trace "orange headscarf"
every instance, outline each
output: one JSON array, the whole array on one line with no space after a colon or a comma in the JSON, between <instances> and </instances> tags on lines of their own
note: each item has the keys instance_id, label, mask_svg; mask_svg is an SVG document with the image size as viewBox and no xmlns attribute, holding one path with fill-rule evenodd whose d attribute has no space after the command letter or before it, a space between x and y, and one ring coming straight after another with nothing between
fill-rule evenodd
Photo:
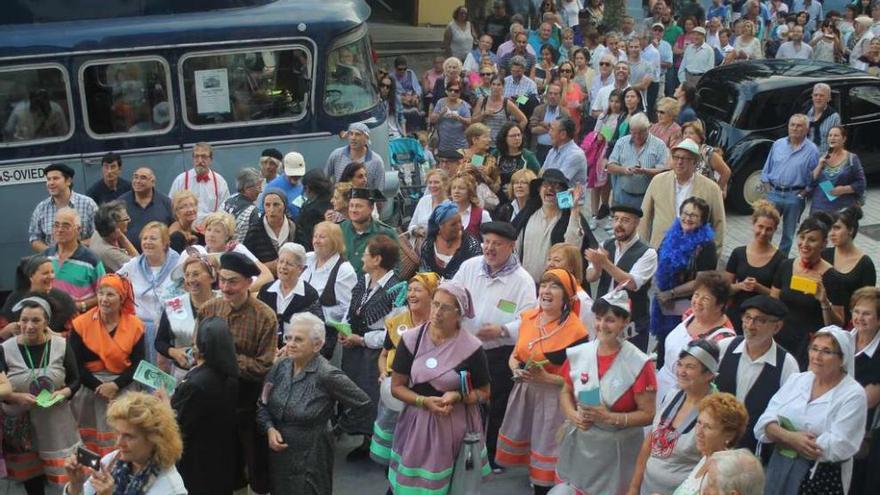
<instances>
[{"instance_id":1,"label":"orange headscarf","mask_svg":"<svg viewBox=\"0 0 880 495\"><path fill-rule=\"evenodd\" d=\"M114 273L103 276L98 283L98 287L104 286L108 286L114 289L119 295L122 301L121 308L122 314L135 315L135 310L134 293L132 283L127 278Z\"/></svg>"},{"instance_id":2,"label":"orange headscarf","mask_svg":"<svg viewBox=\"0 0 880 495\"><path fill-rule=\"evenodd\" d=\"M578 284L576 277L566 270L558 268L546 270L543 277L549 275L554 276L562 285L565 295L568 299L569 306L573 314L579 318L580 316L580 301L577 296Z\"/></svg>"}]
</instances>

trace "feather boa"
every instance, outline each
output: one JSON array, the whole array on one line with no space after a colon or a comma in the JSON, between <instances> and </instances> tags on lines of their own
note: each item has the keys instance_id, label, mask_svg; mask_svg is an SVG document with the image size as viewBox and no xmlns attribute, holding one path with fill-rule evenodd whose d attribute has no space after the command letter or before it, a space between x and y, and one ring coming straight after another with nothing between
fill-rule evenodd
<instances>
[{"instance_id":1,"label":"feather boa","mask_svg":"<svg viewBox=\"0 0 880 495\"><path fill-rule=\"evenodd\" d=\"M659 290L669 290L677 285L676 275L687 267L697 247L703 244L714 241L715 234L712 226L708 223L691 232L686 232L682 229L680 220L676 219L663 237L658 254L658 267L654 277Z\"/></svg>"}]
</instances>

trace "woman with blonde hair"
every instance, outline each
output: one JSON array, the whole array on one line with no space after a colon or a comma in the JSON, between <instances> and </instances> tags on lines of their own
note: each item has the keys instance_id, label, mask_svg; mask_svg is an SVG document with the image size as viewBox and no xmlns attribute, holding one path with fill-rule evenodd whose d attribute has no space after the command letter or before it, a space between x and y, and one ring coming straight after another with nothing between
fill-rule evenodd
<instances>
[{"instance_id":1,"label":"woman with blonde hair","mask_svg":"<svg viewBox=\"0 0 880 495\"><path fill-rule=\"evenodd\" d=\"M681 138L690 139L699 145L700 149L699 158L697 164L697 172L711 179L717 183L724 196L726 196L729 181L732 173L719 150L705 143L705 128L700 120L694 120L681 125Z\"/></svg>"},{"instance_id":2,"label":"woman with blonde hair","mask_svg":"<svg viewBox=\"0 0 880 495\"><path fill-rule=\"evenodd\" d=\"M447 199L447 191L449 187L449 176L445 170L437 168L429 170L426 176L426 190L424 194L417 204L409 224L408 231L412 231L418 227L427 227L428 219L435 208L441 203Z\"/></svg>"},{"instance_id":3,"label":"woman with blonde hair","mask_svg":"<svg viewBox=\"0 0 880 495\"><path fill-rule=\"evenodd\" d=\"M337 182L334 186L333 192L331 198L332 209L328 210L325 214L324 219L331 222L340 223L348 218L348 207L349 195L353 185L349 182Z\"/></svg>"},{"instance_id":4,"label":"woman with blonde hair","mask_svg":"<svg viewBox=\"0 0 880 495\"><path fill-rule=\"evenodd\" d=\"M108 494L143 495L186 495L188 492L175 465L182 455L183 445L175 414L170 405L158 397L140 392L129 392L112 402L107 411L107 421L117 433L117 450L102 457L100 471L78 464L76 456L69 457L64 466L70 481L64 491L64 495L104 495Z\"/></svg>"},{"instance_id":5,"label":"woman with blonde hair","mask_svg":"<svg viewBox=\"0 0 880 495\"><path fill-rule=\"evenodd\" d=\"M172 196L172 213L175 220L168 228L168 232L170 237L170 245L173 250L179 253L187 246L195 244L204 244L204 235L196 230L195 225L198 213L198 197L192 190L181 190L176 192Z\"/></svg>"},{"instance_id":6,"label":"woman with blonde hair","mask_svg":"<svg viewBox=\"0 0 880 495\"><path fill-rule=\"evenodd\" d=\"M477 193L477 183L469 174L465 173L456 175L450 182L450 200L455 203L462 218L462 228L474 237L480 240L481 236L479 230L480 224L491 221L489 213L479 206L479 199Z\"/></svg>"},{"instance_id":7,"label":"woman with blonde hair","mask_svg":"<svg viewBox=\"0 0 880 495\"><path fill-rule=\"evenodd\" d=\"M678 143L682 138L681 133L681 128L676 121L679 111L680 106L676 99L669 97L664 97L657 101L657 122L651 125L649 132L656 137L662 140L666 145L670 149Z\"/></svg>"},{"instance_id":8,"label":"woman with blonde hair","mask_svg":"<svg viewBox=\"0 0 880 495\"><path fill-rule=\"evenodd\" d=\"M537 179L537 175L531 169L523 168L516 171L512 174L510 182L507 186L507 196L511 198L510 201L502 205L497 209L496 216L496 220L508 222L512 222L525 206L530 196L530 184L533 180Z\"/></svg>"},{"instance_id":9,"label":"woman with blonde hair","mask_svg":"<svg viewBox=\"0 0 880 495\"><path fill-rule=\"evenodd\" d=\"M747 60L763 59L764 55L761 41L756 36L756 25L750 20L742 19L741 34L735 39L733 54L736 59Z\"/></svg>"},{"instance_id":10,"label":"woman with blonde hair","mask_svg":"<svg viewBox=\"0 0 880 495\"><path fill-rule=\"evenodd\" d=\"M348 313L352 291L357 281L357 276L355 270L346 258L345 245L342 231L338 224L328 221L316 224L312 239L313 251L306 254L305 267L301 276L305 282L309 283L318 293L325 319L342 322Z\"/></svg>"},{"instance_id":11,"label":"woman with blonde hair","mask_svg":"<svg viewBox=\"0 0 880 495\"><path fill-rule=\"evenodd\" d=\"M221 211L208 214L203 221L205 242L204 244L208 254L218 257L222 254L228 252L237 252L243 254L254 262L260 270L260 274L251 285L251 290L255 292L265 285L272 282L274 278L273 270L260 259L243 243L234 242L234 217L227 213ZM246 236L246 241L252 240L253 223ZM282 199L281 205L287 205L286 197ZM269 194L270 198L277 198L276 196ZM263 217L255 217L260 219Z\"/></svg>"}]
</instances>

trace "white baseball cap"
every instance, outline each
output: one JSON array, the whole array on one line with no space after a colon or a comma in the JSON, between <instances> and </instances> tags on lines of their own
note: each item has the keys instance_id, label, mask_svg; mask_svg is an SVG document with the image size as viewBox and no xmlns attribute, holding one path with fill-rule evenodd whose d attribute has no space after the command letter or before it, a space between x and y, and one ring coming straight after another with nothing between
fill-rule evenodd
<instances>
[{"instance_id":1,"label":"white baseball cap","mask_svg":"<svg viewBox=\"0 0 880 495\"><path fill-rule=\"evenodd\" d=\"M297 152L289 152L284 156L283 165L285 175L295 177L302 177L306 172L306 165L303 156Z\"/></svg>"},{"instance_id":2,"label":"white baseball cap","mask_svg":"<svg viewBox=\"0 0 880 495\"><path fill-rule=\"evenodd\" d=\"M695 155L700 155L700 149L699 145L689 138L682 140L682 141L672 148L672 150L681 149L689 152Z\"/></svg>"}]
</instances>

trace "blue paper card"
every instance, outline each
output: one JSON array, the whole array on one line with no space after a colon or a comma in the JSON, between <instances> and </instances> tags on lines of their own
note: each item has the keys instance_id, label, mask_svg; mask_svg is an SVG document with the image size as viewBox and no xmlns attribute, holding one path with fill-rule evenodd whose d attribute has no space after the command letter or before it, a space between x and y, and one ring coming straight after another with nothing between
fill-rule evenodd
<instances>
[{"instance_id":1,"label":"blue paper card","mask_svg":"<svg viewBox=\"0 0 880 495\"><path fill-rule=\"evenodd\" d=\"M561 191L556 194L557 202L559 209L571 209L574 204L573 196L571 191Z\"/></svg>"},{"instance_id":2,"label":"blue paper card","mask_svg":"<svg viewBox=\"0 0 880 495\"><path fill-rule=\"evenodd\" d=\"M835 187L833 183L827 180L818 183L820 188L825 194L829 201L834 201L839 197L830 193L831 190Z\"/></svg>"},{"instance_id":3,"label":"blue paper card","mask_svg":"<svg viewBox=\"0 0 880 495\"><path fill-rule=\"evenodd\" d=\"M600 393L600 389L597 387L591 389L581 390L578 394L578 403L587 406L598 406L601 404Z\"/></svg>"}]
</instances>

